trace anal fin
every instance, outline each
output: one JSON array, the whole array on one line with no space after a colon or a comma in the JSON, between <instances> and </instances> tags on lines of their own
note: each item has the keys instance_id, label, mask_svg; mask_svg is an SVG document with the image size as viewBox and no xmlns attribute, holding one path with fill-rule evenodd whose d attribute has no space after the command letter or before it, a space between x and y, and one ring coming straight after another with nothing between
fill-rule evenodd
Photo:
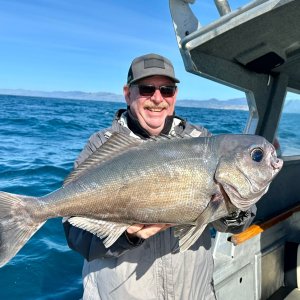
<instances>
[{"instance_id":1,"label":"anal fin","mask_svg":"<svg viewBox=\"0 0 300 300\"><path fill-rule=\"evenodd\" d=\"M74 226L90 232L95 235L102 239L104 239L103 243L106 248L110 247L123 233L130 225L122 223L110 222L106 221L87 218L79 217L72 217L68 219L68 222Z\"/></svg>"}]
</instances>

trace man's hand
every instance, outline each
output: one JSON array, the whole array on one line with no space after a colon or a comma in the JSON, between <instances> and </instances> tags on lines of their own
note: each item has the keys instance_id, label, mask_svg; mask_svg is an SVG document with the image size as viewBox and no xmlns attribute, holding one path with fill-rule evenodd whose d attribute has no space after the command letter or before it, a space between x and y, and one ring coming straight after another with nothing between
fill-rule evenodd
<instances>
[{"instance_id":1,"label":"man's hand","mask_svg":"<svg viewBox=\"0 0 300 300\"><path fill-rule=\"evenodd\" d=\"M172 226L172 224L134 224L128 228L127 231L127 235L130 237L137 237L142 239L146 239L154 235L159 232L164 230Z\"/></svg>"}]
</instances>

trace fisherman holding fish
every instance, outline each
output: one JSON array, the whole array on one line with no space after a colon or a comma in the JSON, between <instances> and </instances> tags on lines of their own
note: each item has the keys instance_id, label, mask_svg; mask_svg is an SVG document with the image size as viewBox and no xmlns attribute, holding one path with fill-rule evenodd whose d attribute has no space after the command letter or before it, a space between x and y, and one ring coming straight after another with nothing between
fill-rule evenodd
<instances>
[{"instance_id":1,"label":"fisherman holding fish","mask_svg":"<svg viewBox=\"0 0 300 300\"><path fill-rule=\"evenodd\" d=\"M207 216L206 225L197 227L199 219L195 222L197 230L191 231L189 227L179 227L175 230L172 223L144 224L134 224L128 227L112 244L86 230L79 228L77 221L72 222L72 218L64 220L64 229L69 246L85 258L83 272L84 299L179 299L204 300L215 299L213 284L213 260L211 248L211 239L210 226L206 226L209 221L213 211L209 203L201 216L202 222ZM122 109L116 112L115 117L110 128L97 132L91 136L87 144L75 162L75 168L84 168L85 163L92 154L101 149L102 145L116 133L120 133L131 141L135 139L137 142L154 139L160 136L164 139L177 137L178 141L200 137L210 137L208 130L202 127L193 125L176 115L174 111L179 81L175 76L172 63L165 57L154 54L147 54L133 60L128 73L127 82L123 89L128 109ZM228 210L228 214L211 223L217 230L236 233L241 231L249 226L255 215L255 207L254 203L263 194L256 191L258 195L253 202L248 202L240 209ZM170 182L170 191L163 191L160 185L164 178L156 179L156 193L172 193L171 186L182 185L181 178L185 174L175 174ZM260 162L263 156L261 148L255 148L251 153L252 162ZM147 193L147 187L139 184L139 178L137 178L135 188L145 191L145 202L154 195ZM212 197L211 203L220 203L223 198L221 193L216 192ZM223 189L230 195L231 184L224 184ZM146 169L142 171L137 171L136 176L141 176L150 170ZM231 177L219 171L220 177ZM213 178L206 185L215 184ZM124 182L129 181L130 177L123 177ZM165 157L173 155L171 150ZM232 144L226 150L231 151ZM103 147L103 152L110 151ZM177 195L182 191L176 190ZM167 209L162 205L161 210ZM163 160L160 165L165 165ZM211 157L207 156L208 162Z\"/></svg>"},{"instance_id":2,"label":"fisherman holding fish","mask_svg":"<svg viewBox=\"0 0 300 300\"><path fill-rule=\"evenodd\" d=\"M255 204L267 191L271 182L281 169L283 161L277 157L274 146L261 136L228 134L212 136L205 128L192 125L174 114L178 80L175 76L173 66L169 60L159 55L149 54L134 59L130 67L124 93L128 108L117 112L110 128L93 134L75 163L75 168L64 181L62 187L41 197L19 195L0 191L0 268L8 263L48 219L64 217L64 228L69 246L85 258L83 270L84 299L215 299L213 284L213 263L209 223L219 231L238 232L248 226L254 217Z\"/></svg>"}]
</instances>

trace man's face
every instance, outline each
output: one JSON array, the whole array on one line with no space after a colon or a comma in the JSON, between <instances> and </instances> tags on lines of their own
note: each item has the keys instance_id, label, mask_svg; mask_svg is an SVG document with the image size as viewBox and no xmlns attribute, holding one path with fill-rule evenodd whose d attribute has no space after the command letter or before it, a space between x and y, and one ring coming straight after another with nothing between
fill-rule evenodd
<instances>
[{"instance_id":1,"label":"man's face","mask_svg":"<svg viewBox=\"0 0 300 300\"><path fill-rule=\"evenodd\" d=\"M153 76L142 79L129 87L126 85L124 88L124 92L125 98L127 103L130 107L131 112L135 118L137 118L140 124L149 134L154 136L159 135L162 130L164 126L166 117L172 115L174 111L177 93L177 89L174 96L167 97L163 97L159 89L157 89L161 86L174 86L175 84L170 78L163 76ZM144 96L140 94L139 90L138 85L153 85L157 88L152 96Z\"/></svg>"}]
</instances>

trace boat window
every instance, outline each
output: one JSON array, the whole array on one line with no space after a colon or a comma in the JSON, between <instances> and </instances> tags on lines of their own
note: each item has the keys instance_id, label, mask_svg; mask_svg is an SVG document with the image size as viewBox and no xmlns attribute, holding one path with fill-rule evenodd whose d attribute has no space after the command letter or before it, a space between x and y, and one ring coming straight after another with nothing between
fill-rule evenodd
<instances>
[{"instance_id":1,"label":"boat window","mask_svg":"<svg viewBox=\"0 0 300 300\"><path fill-rule=\"evenodd\" d=\"M300 155L300 134L299 130L300 126L300 93L294 93L289 91L286 96L284 105L281 117L278 128L278 139L282 156L291 156Z\"/></svg>"}]
</instances>

